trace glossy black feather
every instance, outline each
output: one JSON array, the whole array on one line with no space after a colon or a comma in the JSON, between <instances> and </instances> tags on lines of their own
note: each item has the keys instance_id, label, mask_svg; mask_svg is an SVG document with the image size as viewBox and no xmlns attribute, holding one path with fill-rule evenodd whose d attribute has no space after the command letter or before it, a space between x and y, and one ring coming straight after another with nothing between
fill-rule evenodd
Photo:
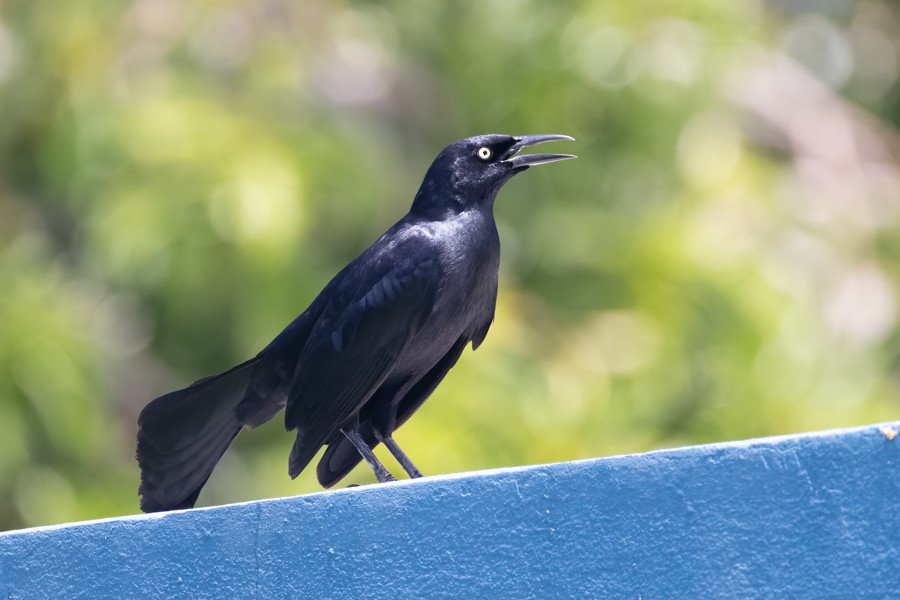
<instances>
[{"instance_id":1,"label":"glossy black feather","mask_svg":"<svg viewBox=\"0 0 900 600\"><path fill-rule=\"evenodd\" d=\"M141 470L141 509L147 512L183 507L188 498L197 496L217 463L243 426L236 417L235 410L244 397L258 362L255 358L220 375L202 380L187 388L163 396L150 403L140 414L136 456Z\"/></svg>"},{"instance_id":2,"label":"glossy black feather","mask_svg":"<svg viewBox=\"0 0 900 600\"><path fill-rule=\"evenodd\" d=\"M379 435L385 440L417 410L456 363L467 344L477 348L485 338L494 316L499 260L499 240L492 213L495 196L506 180L532 166L567 157L563 155L516 155L522 147L565 137L488 135L461 140L445 148L430 166L408 214L331 280L309 307L251 361L150 402L139 418L137 457L141 472L141 508L147 512L192 507L219 459L243 427L257 427L285 409L285 427L298 433L289 461L289 475L296 476L326 443L328 447L317 471L323 485L335 485L369 450L351 445L341 431L357 431L366 445L374 446ZM417 476L415 467L403 467Z\"/></svg>"},{"instance_id":3,"label":"glossy black feather","mask_svg":"<svg viewBox=\"0 0 900 600\"><path fill-rule=\"evenodd\" d=\"M397 405L395 430L405 423L433 392L449 371L457 362L469 341L465 336L459 339L441 360L409 389ZM317 479L323 487L330 488L350 472L362 459L360 455L343 435L335 435L331 440L317 467ZM378 443L373 422L375 406L368 405L361 411L359 431L369 446L373 449ZM385 394L392 397L392 391Z\"/></svg>"}]
</instances>

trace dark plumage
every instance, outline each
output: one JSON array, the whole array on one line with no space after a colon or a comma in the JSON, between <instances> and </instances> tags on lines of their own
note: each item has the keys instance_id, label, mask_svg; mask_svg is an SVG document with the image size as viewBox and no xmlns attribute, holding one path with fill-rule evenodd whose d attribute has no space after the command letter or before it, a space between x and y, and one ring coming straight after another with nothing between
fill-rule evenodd
<instances>
[{"instance_id":1,"label":"dark plumage","mask_svg":"<svg viewBox=\"0 0 900 600\"><path fill-rule=\"evenodd\" d=\"M364 458L381 482L393 479L370 450L383 442L412 478L422 475L392 439L392 433L418 409L457 361L466 345L478 348L494 319L500 244L493 216L493 202L502 185L516 174L536 165L574 157L569 155L517 154L525 146L570 137L555 135L524 136L484 135L458 141L445 148L431 165L407 215L332 279L311 305L254 358L223 373L155 399L144 408L138 420L137 459L141 469L141 509L147 512L192 507L218 461L244 426L258 426L284 409L286 429L298 431L288 464L291 477L297 477L324 444L328 446L317 468L318 479L325 488L334 485Z\"/></svg>"}]
</instances>

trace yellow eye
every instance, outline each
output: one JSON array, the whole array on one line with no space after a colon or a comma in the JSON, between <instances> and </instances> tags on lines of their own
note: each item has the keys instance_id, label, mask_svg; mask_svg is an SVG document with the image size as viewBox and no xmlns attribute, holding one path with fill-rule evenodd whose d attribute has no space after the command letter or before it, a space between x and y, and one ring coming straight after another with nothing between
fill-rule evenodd
<instances>
[{"instance_id":1,"label":"yellow eye","mask_svg":"<svg viewBox=\"0 0 900 600\"><path fill-rule=\"evenodd\" d=\"M481 147L477 152L478 157L483 160L487 160L491 158L492 152L490 148L486 147Z\"/></svg>"}]
</instances>

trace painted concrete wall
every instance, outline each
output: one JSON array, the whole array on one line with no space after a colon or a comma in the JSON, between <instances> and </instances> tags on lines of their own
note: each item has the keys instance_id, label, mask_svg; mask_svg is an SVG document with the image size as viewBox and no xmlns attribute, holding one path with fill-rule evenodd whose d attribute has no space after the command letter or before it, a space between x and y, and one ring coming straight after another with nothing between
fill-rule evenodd
<instances>
[{"instance_id":1,"label":"painted concrete wall","mask_svg":"<svg viewBox=\"0 0 900 600\"><path fill-rule=\"evenodd\" d=\"M637 455L433 478L154 516L138 516L0 534L0 598L530 598L884 598L900 596L900 436L900 423L856 429L688 448Z\"/></svg>"}]
</instances>

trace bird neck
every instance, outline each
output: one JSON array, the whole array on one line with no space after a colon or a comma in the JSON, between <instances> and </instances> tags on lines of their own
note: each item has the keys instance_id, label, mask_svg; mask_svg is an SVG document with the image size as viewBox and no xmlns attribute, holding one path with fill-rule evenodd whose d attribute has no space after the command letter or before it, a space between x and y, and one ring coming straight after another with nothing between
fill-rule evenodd
<instances>
[{"instance_id":1,"label":"bird neck","mask_svg":"<svg viewBox=\"0 0 900 600\"><path fill-rule=\"evenodd\" d=\"M499 190L490 189L477 194L467 190L462 190L448 183L441 184L432 180L426 179L422 184L417 193L410 209L411 214L430 220L445 220L470 210L482 210L492 213L494 201Z\"/></svg>"}]
</instances>

